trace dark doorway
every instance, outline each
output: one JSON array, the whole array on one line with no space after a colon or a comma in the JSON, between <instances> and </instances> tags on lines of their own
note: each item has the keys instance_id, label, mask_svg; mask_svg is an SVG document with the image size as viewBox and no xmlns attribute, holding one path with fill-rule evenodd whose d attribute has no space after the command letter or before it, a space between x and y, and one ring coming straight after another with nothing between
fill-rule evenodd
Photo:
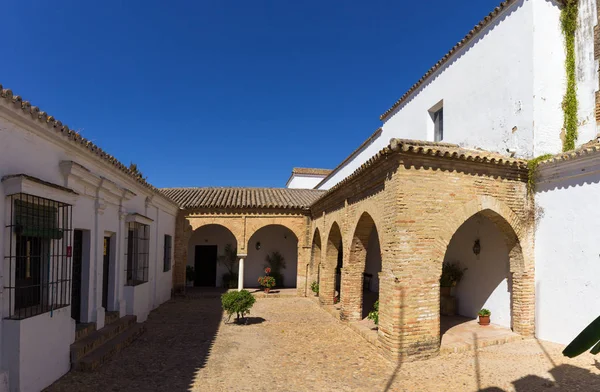
<instances>
[{"instance_id":1,"label":"dark doorway","mask_svg":"<svg viewBox=\"0 0 600 392\"><path fill-rule=\"evenodd\" d=\"M195 279L194 286L209 287L216 287L217 256L217 245L197 245L195 248Z\"/></svg>"},{"instance_id":2,"label":"dark doorway","mask_svg":"<svg viewBox=\"0 0 600 392\"><path fill-rule=\"evenodd\" d=\"M108 298L108 288L109 276L110 254L110 237L104 237L103 265L103 274L102 297L102 305L106 311L107 310Z\"/></svg>"},{"instance_id":3,"label":"dark doorway","mask_svg":"<svg viewBox=\"0 0 600 392\"><path fill-rule=\"evenodd\" d=\"M72 259L73 267L71 299L71 316L78 324L81 320L81 294L82 278L83 232L80 230L74 230L73 239L73 261Z\"/></svg>"}]
</instances>

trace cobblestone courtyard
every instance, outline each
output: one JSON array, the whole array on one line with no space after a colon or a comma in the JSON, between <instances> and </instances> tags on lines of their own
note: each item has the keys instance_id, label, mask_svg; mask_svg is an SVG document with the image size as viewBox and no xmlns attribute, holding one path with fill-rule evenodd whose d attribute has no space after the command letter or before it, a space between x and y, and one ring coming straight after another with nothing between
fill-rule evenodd
<instances>
[{"instance_id":1,"label":"cobblestone courtyard","mask_svg":"<svg viewBox=\"0 0 600 392\"><path fill-rule=\"evenodd\" d=\"M378 354L374 348L356 333L318 307L311 299L301 298L258 299L253 309L249 325L223 324L219 298L178 299L165 304L151 314L147 322L147 333L94 373L70 373L50 387L48 391L343 391L482 391L490 392L511 391L525 392L546 391L600 391L600 366L591 355L569 360L560 355L562 346L530 340L483 348L475 352L445 355L425 362L403 363L398 370Z\"/></svg>"}]
</instances>

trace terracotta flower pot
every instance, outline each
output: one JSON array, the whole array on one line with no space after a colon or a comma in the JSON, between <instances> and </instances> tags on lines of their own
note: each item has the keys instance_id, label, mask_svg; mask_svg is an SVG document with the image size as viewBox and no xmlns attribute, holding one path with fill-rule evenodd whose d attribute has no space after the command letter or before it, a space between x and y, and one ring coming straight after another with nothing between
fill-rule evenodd
<instances>
[{"instance_id":1,"label":"terracotta flower pot","mask_svg":"<svg viewBox=\"0 0 600 392\"><path fill-rule=\"evenodd\" d=\"M479 324L483 326L486 326L490 324L490 316L479 316Z\"/></svg>"},{"instance_id":2,"label":"terracotta flower pot","mask_svg":"<svg viewBox=\"0 0 600 392\"><path fill-rule=\"evenodd\" d=\"M264 292L267 294L270 292L270 288L264 288Z\"/></svg>"}]
</instances>

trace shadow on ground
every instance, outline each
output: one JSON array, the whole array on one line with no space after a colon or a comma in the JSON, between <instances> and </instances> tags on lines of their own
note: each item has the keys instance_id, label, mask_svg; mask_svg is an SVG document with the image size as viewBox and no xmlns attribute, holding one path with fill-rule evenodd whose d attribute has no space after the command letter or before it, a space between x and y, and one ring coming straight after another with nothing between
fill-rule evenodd
<instances>
[{"instance_id":1,"label":"shadow on ground","mask_svg":"<svg viewBox=\"0 0 600 392\"><path fill-rule=\"evenodd\" d=\"M210 355L212 347L223 318L220 300L220 292L213 291L210 295L194 295L169 301L151 313L146 323L147 332L127 348L92 373L70 372L47 389L47 391L129 391L133 390L146 391L188 391L195 380L197 372L204 367ZM254 316L250 322L257 323L265 320Z\"/></svg>"}]
</instances>

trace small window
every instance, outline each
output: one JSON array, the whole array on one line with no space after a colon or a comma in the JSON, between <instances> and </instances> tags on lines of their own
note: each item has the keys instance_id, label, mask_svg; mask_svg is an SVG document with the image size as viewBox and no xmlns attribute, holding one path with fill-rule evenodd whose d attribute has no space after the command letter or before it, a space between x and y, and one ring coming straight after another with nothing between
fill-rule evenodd
<instances>
[{"instance_id":1,"label":"small window","mask_svg":"<svg viewBox=\"0 0 600 392\"><path fill-rule=\"evenodd\" d=\"M142 284L148 281L149 249L149 226L136 222L128 222L127 252L126 259L127 260L126 271L126 286L132 286Z\"/></svg>"},{"instance_id":2,"label":"small window","mask_svg":"<svg viewBox=\"0 0 600 392\"><path fill-rule=\"evenodd\" d=\"M432 114L434 126L434 142L438 142L443 140L443 107L433 113Z\"/></svg>"},{"instance_id":3,"label":"small window","mask_svg":"<svg viewBox=\"0 0 600 392\"><path fill-rule=\"evenodd\" d=\"M11 207L10 220L7 225L11 234L5 259L8 265L5 270L5 288L8 292L9 312L8 317L12 319L23 319L68 306L71 298L72 207L60 202L26 194L11 195L9 203Z\"/></svg>"},{"instance_id":4,"label":"small window","mask_svg":"<svg viewBox=\"0 0 600 392\"><path fill-rule=\"evenodd\" d=\"M169 235L165 235L164 238L164 264L163 271L166 272L171 270L171 265L172 243L172 237Z\"/></svg>"}]
</instances>

